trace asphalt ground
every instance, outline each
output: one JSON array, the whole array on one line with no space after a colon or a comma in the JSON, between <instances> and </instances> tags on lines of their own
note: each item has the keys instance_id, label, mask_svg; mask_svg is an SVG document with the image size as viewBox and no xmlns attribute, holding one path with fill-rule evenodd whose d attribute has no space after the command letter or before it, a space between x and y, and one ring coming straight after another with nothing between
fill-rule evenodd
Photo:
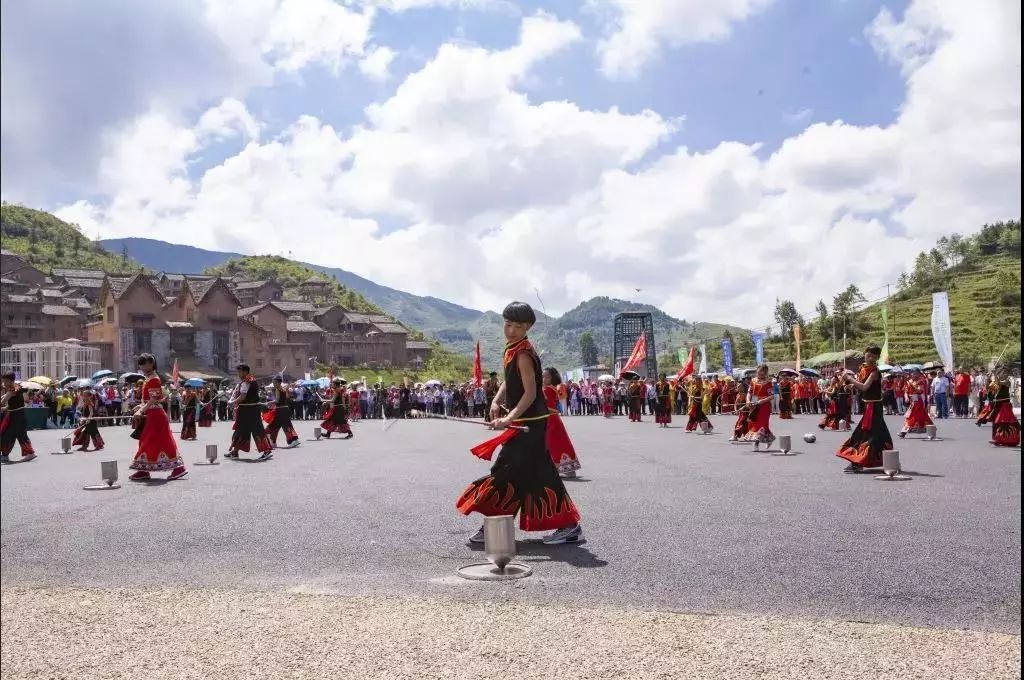
<instances>
[{"instance_id":1,"label":"asphalt ground","mask_svg":"<svg viewBox=\"0 0 1024 680\"><path fill-rule=\"evenodd\" d=\"M940 421L941 442L898 441L909 482L877 482L871 474L845 475L834 453L845 434L819 432L810 415L790 422L772 421L777 434L794 434L795 456L773 456L725 441L732 418L716 417L716 435L684 434L677 419L671 429L595 417L565 419L583 465L580 480L566 483L581 510L587 542L578 546L542 546L535 535L520 537L518 558L534 567L534 576L513 582L483 583L457 578L456 568L484 557L465 541L481 523L456 513L453 502L469 481L486 473L487 464L470 455L468 447L491 435L482 427L442 421L399 421L386 432L379 420L355 423L355 439L308 442L314 422L298 422L303 444L264 463L225 461L216 466L192 466L184 481L139 484L126 481L133 445L126 428L104 428L106 451L58 456L60 430L31 433L39 459L1 468L3 589L87 588L224 589L247 593L417 598L459 602L488 602L867 622L1020 634L1020 451L988 447L989 432L966 421ZM189 463L202 460L206 443L217 443L224 455L230 426L219 423L180 447ZM99 461L118 460L123 489L85 492L81 486L99 481ZM800 436L809 430L818 435L816 444L803 444ZM899 430L899 418L888 418L891 432Z\"/></svg>"}]
</instances>

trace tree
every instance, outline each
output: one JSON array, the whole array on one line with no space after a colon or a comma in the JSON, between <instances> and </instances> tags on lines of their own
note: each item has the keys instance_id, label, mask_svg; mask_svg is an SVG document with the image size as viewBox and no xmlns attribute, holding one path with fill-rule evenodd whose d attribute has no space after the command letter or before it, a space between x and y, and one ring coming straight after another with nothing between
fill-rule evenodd
<instances>
[{"instance_id":1,"label":"tree","mask_svg":"<svg viewBox=\"0 0 1024 680\"><path fill-rule=\"evenodd\" d=\"M819 300L816 307L817 318L815 322L815 331L822 340L829 340L832 336L832 320L829 314L828 308L823 300Z\"/></svg>"},{"instance_id":2,"label":"tree","mask_svg":"<svg viewBox=\"0 0 1024 680\"><path fill-rule=\"evenodd\" d=\"M804 320L798 312L793 302L788 300L778 300L777 298L774 317L780 328L782 337L788 344L792 345L794 327L798 325L803 326Z\"/></svg>"},{"instance_id":3,"label":"tree","mask_svg":"<svg viewBox=\"0 0 1024 680\"><path fill-rule=\"evenodd\" d=\"M1000 249L1013 255L1020 257L1021 251L1021 233L1020 222L1008 224L1000 236L998 241Z\"/></svg>"},{"instance_id":4,"label":"tree","mask_svg":"<svg viewBox=\"0 0 1024 680\"><path fill-rule=\"evenodd\" d=\"M598 348L593 336L589 331L585 331L579 335L579 342L581 361L583 366L595 366L598 362Z\"/></svg>"},{"instance_id":5,"label":"tree","mask_svg":"<svg viewBox=\"0 0 1024 680\"><path fill-rule=\"evenodd\" d=\"M756 348L751 334L746 332L739 333L734 344L734 357L736 362L750 364L756 360Z\"/></svg>"},{"instance_id":6,"label":"tree","mask_svg":"<svg viewBox=\"0 0 1024 680\"><path fill-rule=\"evenodd\" d=\"M859 337L861 333L859 313L856 306L867 301L856 285L851 284L841 293L835 296L833 300L833 315L835 319L837 335L843 332L850 339Z\"/></svg>"}]
</instances>

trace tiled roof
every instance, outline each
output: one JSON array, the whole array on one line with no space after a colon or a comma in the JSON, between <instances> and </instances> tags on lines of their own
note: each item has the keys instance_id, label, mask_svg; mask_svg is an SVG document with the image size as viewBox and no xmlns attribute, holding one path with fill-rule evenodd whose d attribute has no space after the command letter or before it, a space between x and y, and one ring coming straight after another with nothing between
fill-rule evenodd
<instances>
[{"instance_id":1,"label":"tiled roof","mask_svg":"<svg viewBox=\"0 0 1024 680\"><path fill-rule=\"evenodd\" d=\"M107 274L101 270L73 269L56 268L51 271L54 276L59 276L65 278L73 278L96 279L102 280Z\"/></svg>"},{"instance_id":2,"label":"tiled roof","mask_svg":"<svg viewBox=\"0 0 1024 680\"><path fill-rule=\"evenodd\" d=\"M312 303L299 301L273 301L269 303L285 312L312 312L316 310Z\"/></svg>"},{"instance_id":3,"label":"tiled roof","mask_svg":"<svg viewBox=\"0 0 1024 680\"><path fill-rule=\"evenodd\" d=\"M273 332L271 330L257 324L243 317L238 319L239 325L246 325L263 333L267 334L271 334Z\"/></svg>"},{"instance_id":4,"label":"tiled roof","mask_svg":"<svg viewBox=\"0 0 1024 680\"><path fill-rule=\"evenodd\" d=\"M406 341L406 348L411 350L424 349L432 349L432 345L430 343L423 341Z\"/></svg>"},{"instance_id":5,"label":"tiled roof","mask_svg":"<svg viewBox=\"0 0 1024 680\"><path fill-rule=\"evenodd\" d=\"M9 295L5 295L3 299L6 301L14 303L38 303L39 301L37 297L29 295L11 294Z\"/></svg>"},{"instance_id":6,"label":"tiled roof","mask_svg":"<svg viewBox=\"0 0 1024 680\"><path fill-rule=\"evenodd\" d=\"M102 279L68 277L64 277L69 286L73 286L79 288L100 288L102 285Z\"/></svg>"},{"instance_id":7,"label":"tiled roof","mask_svg":"<svg viewBox=\"0 0 1024 680\"><path fill-rule=\"evenodd\" d=\"M367 315L370 321L374 323L396 323L395 318L385 315L375 315L371 314Z\"/></svg>"},{"instance_id":8,"label":"tiled roof","mask_svg":"<svg viewBox=\"0 0 1024 680\"><path fill-rule=\"evenodd\" d=\"M13 279L5 278L0 278L0 284L5 285L23 285L18 281Z\"/></svg>"},{"instance_id":9,"label":"tiled roof","mask_svg":"<svg viewBox=\"0 0 1024 680\"><path fill-rule=\"evenodd\" d=\"M91 306L87 299L82 297L66 297L62 299L62 303L67 306L74 308L82 308L87 309L91 307Z\"/></svg>"},{"instance_id":10,"label":"tiled roof","mask_svg":"<svg viewBox=\"0 0 1024 680\"><path fill-rule=\"evenodd\" d=\"M289 320L287 323L287 332L301 332L305 333L314 332L325 332L321 327L314 323L309 321L297 321Z\"/></svg>"},{"instance_id":11,"label":"tiled roof","mask_svg":"<svg viewBox=\"0 0 1024 680\"><path fill-rule=\"evenodd\" d=\"M374 323L374 327L386 334L404 334L409 333L407 329L399 324L395 323Z\"/></svg>"},{"instance_id":12,"label":"tiled roof","mask_svg":"<svg viewBox=\"0 0 1024 680\"><path fill-rule=\"evenodd\" d=\"M338 305L329 305L327 306L320 306L315 308L314 313L315 316L321 316L333 310L338 309L344 312L345 310Z\"/></svg>"},{"instance_id":13,"label":"tiled roof","mask_svg":"<svg viewBox=\"0 0 1024 680\"><path fill-rule=\"evenodd\" d=\"M43 305L41 310L42 314L50 316L72 316L76 317L80 316L78 312L64 305Z\"/></svg>"},{"instance_id":14,"label":"tiled roof","mask_svg":"<svg viewBox=\"0 0 1024 680\"><path fill-rule=\"evenodd\" d=\"M111 292L115 298L119 298L125 290L134 277L107 277L108 284Z\"/></svg>"},{"instance_id":15,"label":"tiled roof","mask_svg":"<svg viewBox=\"0 0 1024 680\"><path fill-rule=\"evenodd\" d=\"M260 281L248 281L238 282L234 284L237 289L244 290L257 289L269 283L269 281L264 280Z\"/></svg>"},{"instance_id":16,"label":"tiled roof","mask_svg":"<svg viewBox=\"0 0 1024 680\"><path fill-rule=\"evenodd\" d=\"M264 308L268 303L261 303L248 307L242 308L237 311L237 316L242 317L248 316Z\"/></svg>"},{"instance_id":17,"label":"tiled roof","mask_svg":"<svg viewBox=\"0 0 1024 680\"><path fill-rule=\"evenodd\" d=\"M345 312L345 321L354 324L367 324L371 323L370 315L353 312Z\"/></svg>"},{"instance_id":18,"label":"tiled roof","mask_svg":"<svg viewBox=\"0 0 1024 680\"><path fill-rule=\"evenodd\" d=\"M43 297L48 298L59 298L63 297L63 293L59 290L55 289L41 289L41 293Z\"/></svg>"}]
</instances>

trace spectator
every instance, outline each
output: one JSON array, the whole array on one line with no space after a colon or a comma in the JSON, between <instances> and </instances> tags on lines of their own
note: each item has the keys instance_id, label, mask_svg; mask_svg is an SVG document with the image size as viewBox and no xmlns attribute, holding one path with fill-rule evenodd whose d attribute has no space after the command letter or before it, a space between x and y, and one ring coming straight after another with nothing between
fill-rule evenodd
<instances>
[{"instance_id":1,"label":"spectator","mask_svg":"<svg viewBox=\"0 0 1024 680\"><path fill-rule=\"evenodd\" d=\"M948 394L950 390L950 382L943 369L939 369L936 375L932 380L931 385L931 392L936 409L936 417L945 419L949 417L949 413Z\"/></svg>"}]
</instances>

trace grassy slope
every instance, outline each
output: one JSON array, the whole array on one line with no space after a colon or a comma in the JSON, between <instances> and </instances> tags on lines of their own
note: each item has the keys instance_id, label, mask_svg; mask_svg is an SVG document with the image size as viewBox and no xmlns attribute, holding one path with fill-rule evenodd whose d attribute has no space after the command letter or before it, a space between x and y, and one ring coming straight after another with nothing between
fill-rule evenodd
<instances>
[{"instance_id":1,"label":"grassy slope","mask_svg":"<svg viewBox=\"0 0 1024 680\"><path fill-rule=\"evenodd\" d=\"M46 212L5 203L0 208L0 242L3 248L22 256L41 271L49 272L53 267L64 268L99 269L110 272L134 272L142 267L131 260L124 261L121 255L108 252L103 247L87 238L78 227L67 223Z\"/></svg>"}]
</instances>

